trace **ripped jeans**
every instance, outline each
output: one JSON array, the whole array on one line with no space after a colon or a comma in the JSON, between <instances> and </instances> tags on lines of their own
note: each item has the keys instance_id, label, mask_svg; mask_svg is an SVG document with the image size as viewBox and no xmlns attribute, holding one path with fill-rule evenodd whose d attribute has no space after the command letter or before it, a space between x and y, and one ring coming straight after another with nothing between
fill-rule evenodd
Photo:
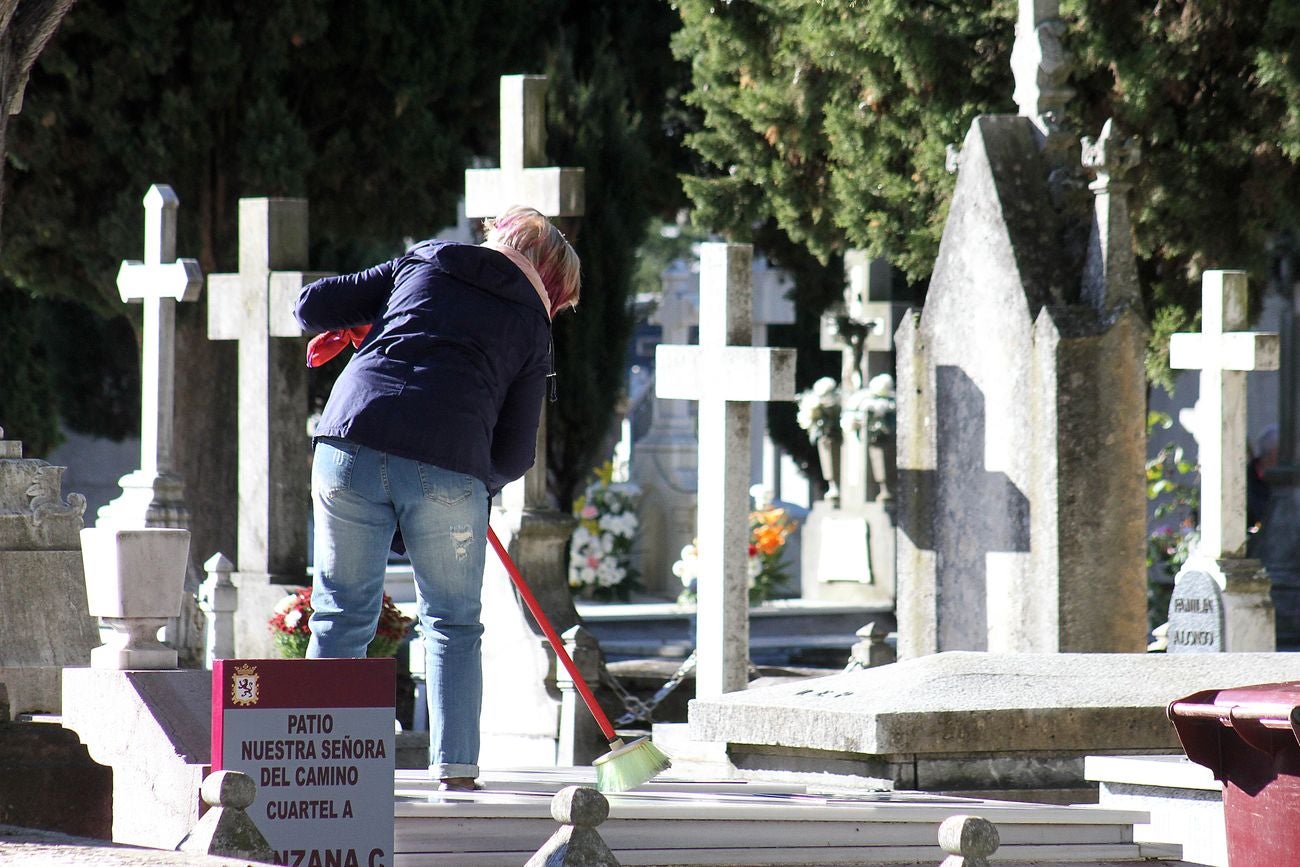
<instances>
[{"instance_id":1,"label":"ripped jeans","mask_svg":"<svg viewBox=\"0 0 1300 867\"><path fill-rule=\"evenodd\" d=\"M426 661L430 730L429 772L433 778L478 777L479 725L482 691L480 601L489 507L485 485L475 477L377 451L343 439L322 438L315 447L312 475L315 529L312 634L307 654L311 658L360 658L374 635L380 611L388 553L395 529L399 526L413 568Z\"/></svg>"}]
</instances>

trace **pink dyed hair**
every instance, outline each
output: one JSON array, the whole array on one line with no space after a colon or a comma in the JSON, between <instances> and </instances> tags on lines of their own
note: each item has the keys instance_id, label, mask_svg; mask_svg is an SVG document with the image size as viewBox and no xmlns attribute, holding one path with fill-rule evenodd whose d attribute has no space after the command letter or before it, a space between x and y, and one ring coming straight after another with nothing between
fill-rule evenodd
<instances>
[{"instance_id":1,"label":"pink dyed hair","mask_svg":"<svg viewBox=\"0 0 1300 867\"><path fill-rule=\"evenodd\" d=\"M514 206L485 224L487 241L511 247L526 257L536 268L551 302L553 316L567 307L577 307L580 293L580 262L576 253L560 231L543 215L532 207Z\"/></svg>"}]
</instances>

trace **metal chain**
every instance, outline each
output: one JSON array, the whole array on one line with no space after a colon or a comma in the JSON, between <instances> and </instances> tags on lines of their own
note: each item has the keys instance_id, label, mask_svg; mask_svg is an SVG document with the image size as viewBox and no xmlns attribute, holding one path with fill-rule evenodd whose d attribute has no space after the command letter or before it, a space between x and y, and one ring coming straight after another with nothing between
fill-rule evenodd
<instances>
[{"instance_id":1,"label":"metal chain","mask_svg":"<svg viewBox=\"0 0 1300 867\"><path fill-rule=\"evenodd\" d=\"M602 680L619 696L628 712L616 719L614 725L628 725L639 720L651 722L651 716L657 705L670 695L693 670L696 664L697 652L693 650L669 679L656 692L649 700L642 700L633 695L606 669L602 669Z\"/></svg>"}]
</instances>

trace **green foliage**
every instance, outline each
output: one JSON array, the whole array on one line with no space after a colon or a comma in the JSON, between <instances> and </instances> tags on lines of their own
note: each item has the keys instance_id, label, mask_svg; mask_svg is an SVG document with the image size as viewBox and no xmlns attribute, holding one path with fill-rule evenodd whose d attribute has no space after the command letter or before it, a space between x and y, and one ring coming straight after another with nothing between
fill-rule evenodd
<instances>
[{"instance_id":1,"label":"green foliage","mask_svg":"<svg viewBox=\"0 0 1300 867\"><path fill-rule=\"evenodd\" d=\"M925 282L933 265L954 179L944 169L945 144L959 144L976 115L1015 113L1010 57L1018 4L1009 0L973 0L918 4L897 0L674 0L684 26L673 42L677 56L692 63L693 88L685 98L705 116L704 130L688 139L706 165L683 182L704 224L748 239L754 225L770 219L792 240L823 260L851 245L888 257L915 286ZM1131 205L1148 315L1158 319L1149 371L1155 381L1168 381L1159 348L1171 325L1199 308L1199 275L1204 268L1248 268L1258 297L1264 285L1266 240L1273 231L1296 224L1300 202L1300 51L1300 5L1294 0L1228 0L1143 4L1093 0L1065 0L1063 43L1075 60L1077 96L1067 105L1066 128L1095 137L1107 117L1142 141L1143 161L1132 175Z\"/></svg>"},{"instance_id":2,"label":"green foliage","mask_svg":"<svg viewBox=\"0 0 1300 867\"><path fill-rule=\"evenodd\" d=\"M665 36L657 45L645 37L672 22L666 10L639 3L619 5L616 16L608 7L585 8L566 23L568 35L556 42L549 65L548 156L559 164L585 167L586 211L571 238L582 261L583 294L575 314L562 314L554 324L558 377L558 402L550 405L548 417L548 466L550 487L561 507L567 509L584 483L588 470L608 453L612 425L625 388L625 355L632 332L636 255L653 213L675 212L681 195L671 176L675 145L661 136L662 95L646 89L642 74L661 80L665 72L645 72L661 65L672 69Z\"/></svg>"},{"instance_id":3,"label":"green foliage","mask_svg":"<svg viewBox=\"0 0 1300 867\"><path fill-rule=\"evenodd\" d=\"M94 410L70 420L96 434L119 435L138 425L138 407L126 386L135 375L135 342L119 317L140 315L119 301L114 281L120 259L139 258L143 248L141 196L154 181L172 184L181 200L177 253L198 258L206 273L237 268L237 200L249 196L307 196L311 202L311 266L344 272L372 264L453 222L470 157L498 154L499 75L546 70L551 76L549 160L587 168L587 215L572 234L583 260L585 289L580 315L556 323L561 402L552 408L550 460L560 501L568 501L605 436L621 390L624 349L631 327L627 297L635 248L652 212L675 213L682 197L674 175L685 168L681 114L671 97L687 78L666 47L676 17L658 0L637 0L614 7L552 0L368 0L343 6L321 0L287 0L281 3L108 0L74 7L33 73L23 114L11 121L8 145L10 210L0 276L26 295L73 300L99 318L80 327L28 332L35 341L66 355L66 371L126 370L96 384L66 379L70 395L101 394ZM14 364L0 374L0 423L33 431L28 439L51 440L34 423L53 425L52 407L25 383L50 380L53 351L24 355L33 372L19 385ZM331 370L316 374L315 391L328 390ZM225 368L204 371L215 378L235 375Z\"/></svg>"},{"instance_id":4,"label":"green foliage","mask_svg":"<svg viewBox=\"0 0 1300 867\"><path fill-rule=\"evenodd\" d=\"M1148 619L1151 627L1164 623L1167 617L1173 578L1186 560L1199 536L1199 489L1197 481L1198 467L1187 459L1181 446L1168 442L1145 464L1147 499L1155 504L1152 514L1153 525L1148 530L1146 562L1148 569ZM1169 430L1172 426L1172 418L1163 412L1150 411L1147 420L1147 434L1150 439L1157 430ZM1152 574L1156 568L1161 574Z\"/></svg>"}]
</instances>

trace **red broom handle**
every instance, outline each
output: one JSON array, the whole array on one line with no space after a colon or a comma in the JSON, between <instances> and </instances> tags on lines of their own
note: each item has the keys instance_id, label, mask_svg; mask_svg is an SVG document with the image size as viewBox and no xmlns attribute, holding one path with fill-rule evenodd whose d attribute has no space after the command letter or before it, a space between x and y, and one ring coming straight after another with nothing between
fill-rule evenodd
<instances>
[{"instance_id":1,"label":"red broom handle","mask_svg":"<svg viewBox=\"0 0 1300 867\"><path fill-rule=\"evenodd\" d=\"M607 740L613 742L619 738L607 716L600 707L574 662L565 649L564 644L551 625L525 581L490 525L488 526L488 538L534 618L541 628L557 656L563 663Z\"/></svg>"}]
</instances>

